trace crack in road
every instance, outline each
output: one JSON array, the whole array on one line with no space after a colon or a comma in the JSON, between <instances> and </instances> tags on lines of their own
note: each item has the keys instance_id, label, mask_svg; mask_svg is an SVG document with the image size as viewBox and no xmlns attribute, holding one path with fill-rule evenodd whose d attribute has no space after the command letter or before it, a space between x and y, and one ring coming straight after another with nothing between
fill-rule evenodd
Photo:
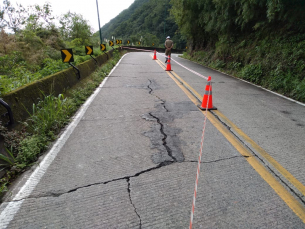
<instances>
[{"instance_id":1,"label":"crack in road","mask_svg":"<svg viewBox=\"0 0 305 229\"><path fill-rule=\"evenodd\" d=\"M206 164L213 163L221 161L228 160L236 158L247 158L250 156L231 156L233 157L219 159L212 161L201 161L201 164ZM198 161L195 161L191 160L189 161L183 161L186 162L194 162L198 163Z\"/></svg>"},{"instance_id":2,"label":"crack in road","mask_svg":"<svg viewBox=\"0 0 305 229\"><path fill-rule=\"evenodd\" d=\"M134 209L134 210L140 221L139 226L140 229L142 228L142 223L141 218L138 212L137 211L137 210L132 200L131 195L130 182L130 178L127 178L126 180L128 184L128 186L127 191L128 189L130 203L133 205Z\"/></svg>"},{"instance_id":3,"label":"crack in road","mask_svg":"<svg viewBox=\"0 0 305 229\"><path fill-rule=\"evenodd\" d=\"M149 83L150 84L146 87L150 90L149 93L150 94L152 94L153 90L150 86L152 83L152 81L148 79Z\"/></svg>"},{"instance_id":4,"label":"crack in road","mask_svg":"<svg viewBox=\"0 0 305 229\"><path fill-rule=\"evenodd\" d=\"M164 124L159 120L161 119L151 113L148 113L151 117L155 119L160 126L160 131L163 136L162 140L162 144L166 150L168 154L173 160L175 162L177 162L177 158L176 158L173 156L171 148L168 145L166 140L168 136L167 135L164 131ZM160 96L154 95L157 99L161 101L162 106L165 110L166 112L170 112L169 111L166 107L165 103L167 102L159 97ZM147 86L148 89L150 90L149 93L150 94L152 95L153 91L152 87L151 89L152 80L148 79L149 83Z\"/></svg>"},{"instance_id":5,"label":"crack in road","mask_svg":"<svg viewBox=\"0 0 305 229\"><path fill-rule=\"evenodd\" d=\"M160 131L163 136L162 140L162 144L165 148L168 154L174 161L175 162L177 162L177 159L173 156L171 148L167 145L167 140L166 142L167 137L167 133L166 135L164 131L164 126L158 117L154 116L153 114L149 113L150 116L157 120L157 122L160 126Z\"/></svg>"},{"instance_id":6,"label":"crack in road","mask_svg":"<svg viewBox=\"0 0 305 229\"><path fill-rule=\"evenodd\" d=\"M23 201L27 199L35 199L53 197L57 198L65 194L69 194L77 191L81 189L90 187L98 185L106 184L118 181L125 180L128 182L128 187L127 189L129 194L129 198L132 205L134 206L136 214L137 214L140 220L140 229L141 227L141 219L139 214L138 214L136 209L133 203L131 198L130 179L133 178L138 177L143 174L165 167L172 164L177 163L174 161L165 161L161 163L160 163L156 166L139 172L134 174L134 175L122 177L102 182L98 182L82 186L63 192L57 192L59 193L51 192L47 192L49 193L33 196L31 196L24 198L16 200L9 201L5 201L2 203L18 202ZM245 157L249 157L247 156L232 156L234 157L220 159L212 161L204 162L200 162L203 163L216 163L220 161L234 159L232 158ZM190 160L191 161L184 161L180 163L198 163L198 161L194 161Z\"/></svg>"},{"instance_id":7,"label":"crack in road","mask_svg":"<svg viewBox=\"0 0 305 229\"><path fill-rule=\"evenodd\" d=\"M33 196L31 196L24 198L16 200L8 201L6 202L18 202L27 199L36 199L50 197L59 197L62 195L72 193L77 191L80 189L87 188L93 186L105 184L122 180L128 180L128 179L140 176L142 174L150 172L169 165L173 163L175 163L171 161L167 161L160 163L156 166L139 172L132 175L118 178L107 181L102 182L98 182L82 186L63 192L57 192L59 193L53 192L47 192L49 193Z\"/></svg>"},{"instance_id":8,"label":"crack in road","mask_svg":"<svg viewBox=\"0 0 305 229\"><path fill-rule=\"evenodd\" d=\"M155 95L154 96L156 97L160 100L162 105L163 105L163 108L167 111L165 112L169 112L170 111L166 108L165 103L166 101L160 98L159 96ZM149 94L152 94L153 90L150 86L152 83L153 82L149 79L148 78L149 84L148 83L147 87L150 91L149 90Z\"/></svg>"}]
</instances>

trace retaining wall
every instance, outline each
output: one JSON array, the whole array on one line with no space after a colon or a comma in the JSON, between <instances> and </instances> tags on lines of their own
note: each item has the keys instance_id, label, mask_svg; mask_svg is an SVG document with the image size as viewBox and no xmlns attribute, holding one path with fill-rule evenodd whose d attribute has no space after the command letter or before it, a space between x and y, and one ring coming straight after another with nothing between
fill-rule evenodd
<instances>
[{"instance_id":1,"label":"retaining wall","mask_svg":"<svg viewBox=\"0 0 305 229\"><path fill-rule=\"evenodd\" d=\"M62 93L90 75L96 70L96 68L107 62L108 58L112 58L113 50L111 50L106 53L94 58L98 61L98 66L97 66L95 61L92 59L84 62L76 66L80 71L81 77L79 80L75 70L71 66L70 68L46 77L37 81L30 83L19 88L3 96L2 99L11 107L15 122L13 129L20 121L24 121L29 115L27 111L32 112L33 104L36 104L42 96L42 91L45 95L49 95L52 92L54 96L56 96ZM0 105L0 115L1 115L7 112L5 108ZM8 121L8 117L0 117L3 124L6 124Z\"/></svg>"}]
</instances>

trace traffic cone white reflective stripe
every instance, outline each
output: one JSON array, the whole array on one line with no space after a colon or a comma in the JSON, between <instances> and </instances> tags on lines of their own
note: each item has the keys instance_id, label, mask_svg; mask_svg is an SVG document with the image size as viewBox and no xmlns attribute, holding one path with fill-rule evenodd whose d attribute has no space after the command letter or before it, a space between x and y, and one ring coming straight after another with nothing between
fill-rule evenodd
<instances>
[{"instance_id":1,"label":"traffic cone white reflective stripe","mask_svg":"<svg viewBox=\"0 0 305 229\"><path fill-rule=\"evenodd\" d=\"M217 108L213 106L212 97L212 87L211 78L209 75L208 80L205 90L205 94L204 94L201 106L199 108L203 110L217 110Z\"/></svg>"},{"instance_id":2,"label":"traffic cone white reflective stripe","mask_svg":"<svg viewBox=\"0 0 305 229\"><path fill-rule=\"evenodd\" d=\"M154 53L153 60L157 60L156 54L156 50L154 50Z\"/></svg>"},{"instance_id":3,"label":"traffic cone white reflective stripe","mask_svg":"<svg viewBox=\"0 0 305 229\"><path fill-rule=\"evenodd\" d=\"M170 56L168 56L167 67L166 66L166 71L173 71L171 69Z\"/></svg>"}]
</instances>

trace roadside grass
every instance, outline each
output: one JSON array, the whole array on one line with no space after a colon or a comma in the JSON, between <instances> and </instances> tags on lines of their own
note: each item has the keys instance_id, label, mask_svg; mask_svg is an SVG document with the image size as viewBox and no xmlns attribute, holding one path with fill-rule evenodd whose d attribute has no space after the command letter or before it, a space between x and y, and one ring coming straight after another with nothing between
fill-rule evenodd
<instances>
[{"instance_id":1,"label":"roadside grass","mask_svg":"<svg viewBox=\"0 0 305 229\"><path fill-rule=\"evenodd\" d=\"M219 70L226 73L253 83L305 103L305 34L289 35L280 37L275 34L271 34L262 38L251 36L230 42L223 40L216 42L215 47L204 50L197 50L183 54L182 57L193 61L208 67Z\"/></svg>"},{"instance_id":2,"label":"roadside grass","mask_svg":"<svg viewBox=\"0 0 305 229\"><path fill-rule=\"evenodd\" d=\"M98 69L90 76L83 80L81 83L65 93L66 95L61 94L57 96L52 95L44 95L42 92L42 98L38 104L33 104L33 111L29 111L30 116L26 121L22 123L23 128L19 131L15 130L10 131L3 127L0 121L0 134L4 139L4 145L6 148L7 155L0 154L0 170L6 170L6 174L0 179L0 199L8 190L8 185L20 174L35 163L40 155L47 150L50 143L55 140L62 129L69 123L71 118L79 108L93 92L108 74L118 61L121 56L118 51L115 51L112 59Z\"/></svg>"}]
</instances>

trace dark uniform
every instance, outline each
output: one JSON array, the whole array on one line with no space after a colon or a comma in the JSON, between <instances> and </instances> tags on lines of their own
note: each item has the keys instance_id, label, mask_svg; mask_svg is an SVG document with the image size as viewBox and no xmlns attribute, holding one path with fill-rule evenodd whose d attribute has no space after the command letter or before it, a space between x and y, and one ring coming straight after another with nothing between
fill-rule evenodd
<instances>
[{"instance_id":1,"label":"dark uniform","mask_svg":"<svg viewBox=\"0 0 305 229\"><path fill-rule=\"evenodd\" d=\"M168 36L165 42L165 51L166 59L165 63L166 63L168 58L166 57L171 56L171 50L173 47L173 41L169 39L171 38L169 37Z\"/></svg>"}]
</instances>

